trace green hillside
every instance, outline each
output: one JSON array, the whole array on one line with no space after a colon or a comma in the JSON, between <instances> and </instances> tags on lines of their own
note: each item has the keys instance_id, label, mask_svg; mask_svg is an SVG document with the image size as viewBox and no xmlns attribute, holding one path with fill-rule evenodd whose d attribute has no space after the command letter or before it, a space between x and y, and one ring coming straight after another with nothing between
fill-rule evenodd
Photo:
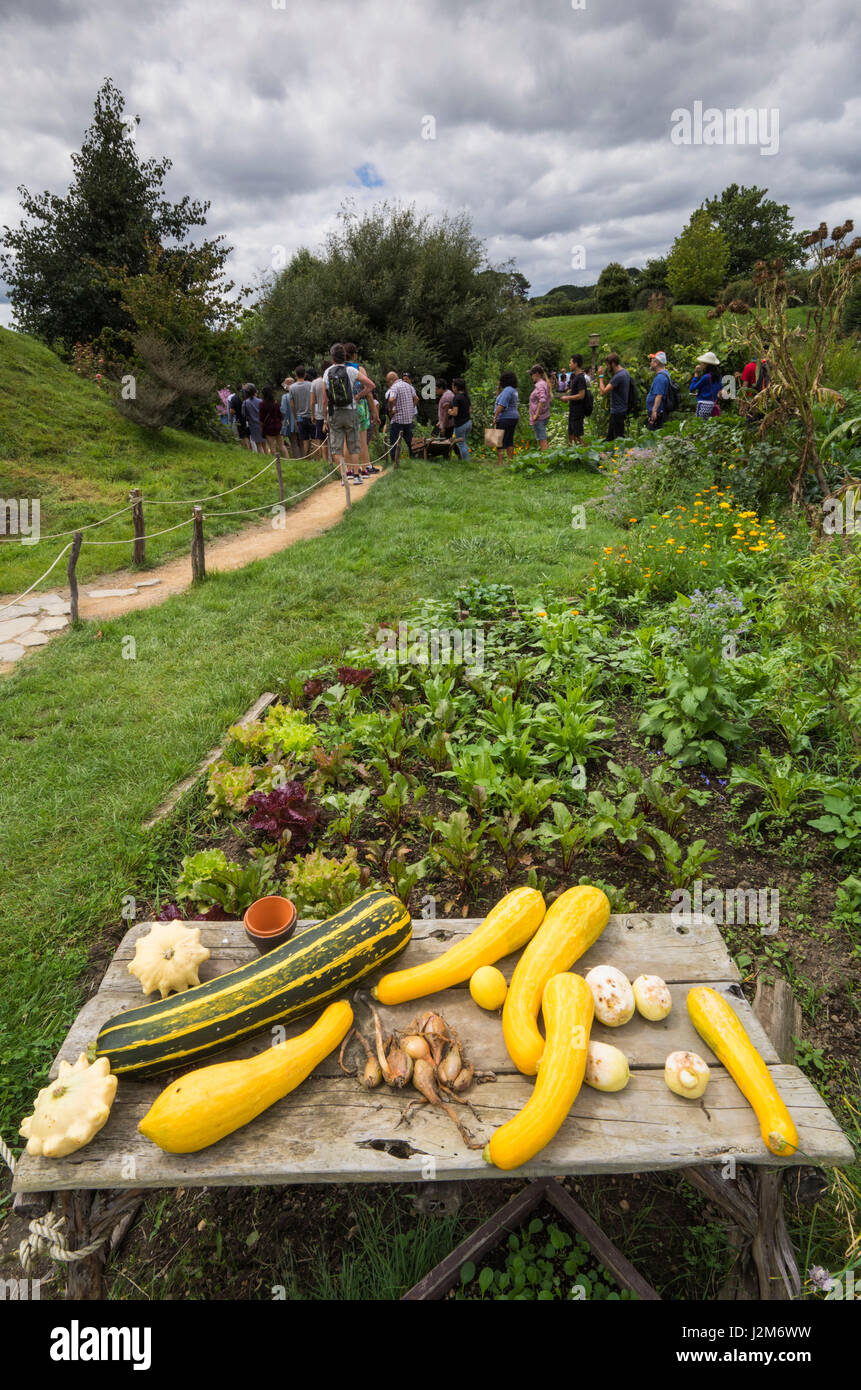
<instances>
[{"instance_id":1,"label":"green hillside","mask_svg":"<svg viewBox=\"0 0 861 1390\"><path fill-rule=\"evenodd\" d=\"M628 312L585 315L567 315L551 316L535 320L534 326L537 334L557 339L562 342L565 363L572 352L581 352L588 363L590 355L588 341L590 333L599 333L602 345L625 356L637 345L642 334L647 314L646 310L633 310ZM679 310L701 320L703 327L702 350L710 348L720 328L706 317L708 305L679 305ZM790 323L802 323L807 311L803 306L789 311ZM652 351L667 345L654 343Z\"/></svg>"},{"instance_id":2,"label":"green hillside","mask_svg":"<svg viewBox=\"0 0 861 1390\"><path fill-rule=\"evenodd\" d=\"M27 335L0 329L0 498L40 498L42 536L98 521L127 504L129 488L139 486L145 495L160 499L194 499L231 489L262 468L268 459L245 451L232 442L207 441L178 430L145 430L120 417L105 393L94 383L80 378L51 351ZM0 594L17 593L40 577L69 537L29 546L0 541ZM129 512L89 534L100 540L130 539L128 546L83 546L78 568L83 579L130 565L132 525ZM253 484L212 504L213 511L255 507L279 499L274 467ZM147 563L157 563L190 547L190 527L154 539L147 544ZM283 461L286 495L302 490L325 471L324 465L298 460ZM190 504L145 507L145 522L148 533L172 526L190 514ZM206 537L237 529L254 517L218 517L207 511ZM63 561L46 583L64 582Z\"/></svg>"}]
</instances>

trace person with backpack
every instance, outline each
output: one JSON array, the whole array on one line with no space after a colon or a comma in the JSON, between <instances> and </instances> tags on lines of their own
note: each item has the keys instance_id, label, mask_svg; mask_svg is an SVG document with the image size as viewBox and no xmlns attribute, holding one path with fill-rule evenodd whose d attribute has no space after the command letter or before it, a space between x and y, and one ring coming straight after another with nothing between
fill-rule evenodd
<instances>
[{"instance_id":1,"label":"person with backpack","mask_svg":"<svg viewBox=\"0 0 861 1390\"><path fill-rule=\"evenodd\" d=\"M698 418L710 418L721 413L718 403L718 398L722 385L722 379L719 360L713 352L707 352L700 355L697 362L688 388L689 393L697 395L696 414Z\"/></svg>"},{"instance_id":2,"label":"person with backpack","mask_svg":"<svg viewBox=\"0 0 861 1390\"><path fill-rule=\"evenodd\" d=\"M593 398L589 390L582 354L571 355L567 390L559 399L569 402L568 427L568 440L571 445L583 440L585 416L592 414Z\"/></svg>"},{"instance_id":3,"label":"person with backpack","mask_svg":"<svg viewBox=\"0 0 861 1390\"><path fill-rule=\"evenodd\" d=\"M618 353L610 353L605 359L605 365L609 373L609 380L605 381L605 368L599 368L598 377L598 388L604 398L609 396L609 424L606 443L624 436L626 419L632 408L632 397L635 397L633 404L636 406L636 389L629 373L622 365Z\"/></svg>"},{"instance_id":4,"label":"person with backpack","mask_svg":"<svg viewBox=\"0 0 861 1390\"><path fill-rule=\"evenodd\" d=\"M650 354L650 367L654 374L646 399L647 429L654 430L661 428L667 421L670 411L678 407L678 389L672 382L667 369L667 358L663 350Z\"/></svg>"},{"instance_id":5,"label":"person with backpack","mask_svg":"<svg viewBox=\"0 0 861 1390\"><path fill-rule=\"evenodd\" d=\"M332 363L325 371L323 377L328 426L328 434L331 458L342 456L342 485L348 476L353 483L362 483L362 477L359 468L359 438L358 413L355 402L355 385L358 380L373 391L374 383L361 368L347 365L344 344L336 343L330 350Z\"/></svg>"}]
</instances>

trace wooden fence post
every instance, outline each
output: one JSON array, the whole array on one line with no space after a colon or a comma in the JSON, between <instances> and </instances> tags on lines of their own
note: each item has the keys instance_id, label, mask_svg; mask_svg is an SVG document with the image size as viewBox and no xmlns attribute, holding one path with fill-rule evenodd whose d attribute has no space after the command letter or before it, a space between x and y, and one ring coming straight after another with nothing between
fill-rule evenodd
<instances>
[{"instance_id":1,"label":"wooden fence post","mask_svg":"<svg viewBox=\"0 0 861 1390\"><path fill-rule=\"evenodd\" d=\"M71 623L75 624L78 620L78 589L76 573L76 566L82 543L82 534L79 530L74 533L72 546L67 566L67 573L70 590L71 616Z\"/></svg>"},{"instance_id":2,"label":"wooden fence post","mask_svg":"<svg viewBox=\"0 0 861 1390\"><path fill-rule=\"evenodd\" d=\"M203 512L201 506L195 505L193 509L193 532L191 552L192 572L192 582L205 579L205 558L203 524Z\"/></svg>"},{"instance_id":3,"label":"wooden fence post","mask_svg":"<svg viewBox=\"0 0 861 1390\"><path fill-rule=\"evenodd\" d=\"M142 491L138 488L133 488L128 495L132 505L132 516L134 528L133 563L142 565L145 561L145 531L142 500Z\"/></svg>"},{"instance_id":4,"label":"wooden fence post","mask_svg":"<svg viewBox=\"0 0 861 1390\"><path fill-rule=\"evenodd\" d=\"M350 509L352 504L351 500L350 483L350 479L347 470L346 462L343 455L340 460L340 469L342 481L345 488L347 510Z\"/></svg>"}]
</instances>

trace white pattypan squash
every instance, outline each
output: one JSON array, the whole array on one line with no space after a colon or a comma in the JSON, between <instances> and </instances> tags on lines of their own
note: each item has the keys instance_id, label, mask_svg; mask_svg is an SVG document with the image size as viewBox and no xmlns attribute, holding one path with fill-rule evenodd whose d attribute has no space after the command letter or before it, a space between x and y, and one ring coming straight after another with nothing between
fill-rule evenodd
<instances>
[{"instance_id":1,"label":"white pattypan squash","mask_svg":"<svg viewBox=\"0 0 861 1390\"><path fill-rule=\"evenodd\" d=\"M117 1088L117 1078L110 1073L108 1059L103 1057L91 1064L84 1053L73 1066L64 1060L60 1060L58 1078L38 1093L33 1113L22 1121L19 1134L27 1139L26 1151L29 1155L56 1158L68 1155L85 1146L106 1123Z\"/></svg>"},{"instance_id":2,"label":"white pattypan squash","mask_svg":"<svg viewBox=\"0 0 861 1390\"><path fill-rule=\"evenodd\" d=\"M129 964L128 971L139 978L145 996L157 990L163 999L172 992L180 992L199 984L198 967L210 957L210 950L200 943L200 927L191 928L175 921L154 924L149 933L136 942L134 961Z\"/></svg>"}]
</instances>

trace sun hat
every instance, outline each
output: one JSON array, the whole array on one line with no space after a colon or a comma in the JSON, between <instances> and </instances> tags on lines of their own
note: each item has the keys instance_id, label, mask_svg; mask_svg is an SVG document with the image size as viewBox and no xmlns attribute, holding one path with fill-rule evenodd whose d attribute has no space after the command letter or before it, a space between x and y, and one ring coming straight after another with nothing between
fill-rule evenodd
<instances>
[{"instance_id":1,"label":"sun hat","mask_svg":"<svg viewBox=\"0 0 861 1390\"><path fill-rule=\"evenodd\" d=\"M650 353L650 360L658 362L663 365L667 365L667 357L665 352L661 351Z\"/></svg>"},{"instance_id":2,"label":"sun hat","mask_svg":"<svg viewBox=\"0 0 861 1390\"><path fill-rule=\"evenodd\" d=\"M709 351L699 355L696 361L711 365L720 365L720 360L714 353Z\"/></svg>"}]
</instances>

